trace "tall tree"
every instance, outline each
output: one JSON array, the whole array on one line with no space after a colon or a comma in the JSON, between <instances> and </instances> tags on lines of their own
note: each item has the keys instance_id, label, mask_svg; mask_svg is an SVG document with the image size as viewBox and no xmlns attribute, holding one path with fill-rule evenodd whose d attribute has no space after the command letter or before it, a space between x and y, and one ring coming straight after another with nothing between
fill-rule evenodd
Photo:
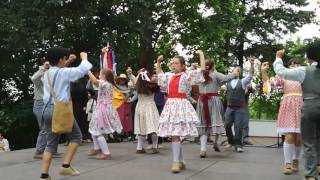
<instances>
[{"instance_id":1,"label":"tall tree","mask_svg":"<svg viewBox=\"0 0 320 180\"><path fill-rule=\"evenodd\" d=\"M242 5L245 7L245 11L239 14L244 19L238 28L240 33L236 40L233 48L232 48L235 54L239 61L239 64L242 65L243 61L243 57L247 55L245 45L251 47L258 45L265 44L270 45L274 41L276 37L281 38L289 33L293 33L297 31L299 27L309 23L314 22L315 12L302 10L301 8L308 5L307 0L241 0Z\"/></svg>"}]
</instances>

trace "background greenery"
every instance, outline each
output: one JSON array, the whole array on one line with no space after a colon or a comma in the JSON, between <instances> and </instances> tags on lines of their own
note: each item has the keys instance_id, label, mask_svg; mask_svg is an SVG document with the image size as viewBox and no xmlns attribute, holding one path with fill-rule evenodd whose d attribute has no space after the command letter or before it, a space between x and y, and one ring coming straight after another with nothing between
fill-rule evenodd
<instances>
[{"instance_id":1,"label":"background greenery","mask_svg":"<svg viewBox=\"0 0 320 180\"><path fill-rule=\"evenodd\" d=\"M2 0L0 4L0 76L1 82L0 105L0 129L9 139L14 149L30 147L34 145L37 132L37 126L35 118L32 114L32 84L29 78L37 69L39 62L43 60L47 49L53 46L62 46L70 48L76 54L82 51L88 51L90 62L97 64L100 50L106 42L111 42L115 50L119 72L123 72L126 67L130 66L135 70L142 67L152 70L154 59L161 53L168 59L178 53L174 51L176 43L181 43L191 55L198 48L204 49L206 57L212 59L216 62L218 70L226 72L229 65L234 64L238 58L240 66L244 57L251 55L263 55L262 61L272 61L276 50L285 47L290 53L288 58L297 57L302 60L305 42L289 42L284 46L276 43L275 39L294 32L305 24L313 22L317 24L314 12L299 9L307 5L306 0L181 0L24 0ZM252 97L251 104L253 118L273 118L277 108L274 98L268 99L258 93L257 97ZM190 59L190 63L197 60L196 59ZM79 60L74 64L79 64Z\"/></svg>"}]
</instances>

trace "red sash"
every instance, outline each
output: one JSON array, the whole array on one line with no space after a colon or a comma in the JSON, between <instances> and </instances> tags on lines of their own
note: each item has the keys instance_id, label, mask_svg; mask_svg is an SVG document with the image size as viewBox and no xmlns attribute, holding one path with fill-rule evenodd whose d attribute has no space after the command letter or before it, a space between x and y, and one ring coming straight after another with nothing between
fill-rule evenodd
<instances>
[{"instance_id":1,"label":"red sash","mask_svg":"<svg viewBox=\"0 0 320 180\"><path fill-rule=\"evenodd\" d=\"M204 93L206 94L201 94L199 95L199 99L202 101L203 105L204 114L206 126L208 127L211 126L211 122L209 110L208 101L211 98L209 97L218 96L218 93Z\"/></svg>"},{"instance_id":2,"label":"red sash","mask_svg":"<svg viewBox=\"0 0 320 180\"><path fill-rule=\"evenodd\" d=\"M174 93L170 94L170 92L168 98L187 98L187 95L184 93Z\"/></svg>"}]
</instances>

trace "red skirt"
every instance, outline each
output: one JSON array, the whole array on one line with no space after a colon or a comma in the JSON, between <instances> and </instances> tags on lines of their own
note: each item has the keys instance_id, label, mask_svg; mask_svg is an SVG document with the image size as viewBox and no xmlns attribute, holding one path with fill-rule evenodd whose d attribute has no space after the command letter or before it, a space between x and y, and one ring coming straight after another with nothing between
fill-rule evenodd
<instances>
[{"instance_id":1,"label":"red skirt","mask_svg":"<svg viewBox=\"0 0 320 180\"><path fill-rule=\"evenodd\" d=\"M133 132L132 115L131 108L131 104L129 103L124 103L124 104L120 106L117 110L118 113L120 118L121 124L122 122L123 132L126 133Z\"/></svg>"}]
</instances>

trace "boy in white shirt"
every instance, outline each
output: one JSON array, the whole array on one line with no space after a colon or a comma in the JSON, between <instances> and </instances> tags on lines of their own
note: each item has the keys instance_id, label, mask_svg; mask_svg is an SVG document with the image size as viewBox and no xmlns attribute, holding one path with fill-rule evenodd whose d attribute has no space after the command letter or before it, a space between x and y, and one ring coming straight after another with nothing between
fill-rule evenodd
<instances>
[{"instance_id":1,"label":"boy in white shirt","mask_svg":"<svg viewBox=\"0 0 320 180\"><path fill-rule=\"evenodd\" d=\"M82 61L78 67L66 68L65 67L66 62L69 55L70 54L68 49L59 47L55 47L49 49L47 53L47 59L50 63L51 67L47 72L42 79L44 87L43 102L44 100L43 122L44 128L47 134L47 144L43 155L42 168L42 172L40 180L52 180L48 173L52 158L52 155L57 147L59 142L60 135L53 133L51 128L53 111L54 107L54 98L50 94L50 87L48 77L51 79L52 84L55 94L55 99L63 102L67 102L71 99L70 92L70 84L75 81L79 79L88 73L92 67L91 63L87 59L87 53L80 53L80 57ZM82 139L82 135L78 125L76 121L74 121L72 132L67 135L70 142L64 157L63 163L61 167L60 174L63 175L76 176L80 174L79 172L71 167L70 164L73 158Z\"/></svg>"}]
</instances>

